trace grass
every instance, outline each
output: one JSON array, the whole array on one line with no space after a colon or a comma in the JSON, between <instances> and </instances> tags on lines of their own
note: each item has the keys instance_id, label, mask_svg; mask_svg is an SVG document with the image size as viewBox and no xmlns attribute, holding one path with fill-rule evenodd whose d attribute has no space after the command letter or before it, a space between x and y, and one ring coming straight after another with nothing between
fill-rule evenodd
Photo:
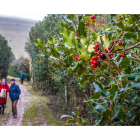
<instances>
[{"instance_id":1,"label":"grass","mask_svg":"<svg viewBox=\"0 0 140 140\"><path fill-rule=\"evenodd\" d=\"M49 101L46 96L41 96L39 92L38 92L34 89L33 89L31 85L29 85L27 86L26 87L31 94L37 97L37 99L33 98L33 96L30 100L30 103L28 105L26 110L25 111L23 119L22 124L26 126L30 125L34 126L38 125L36 126L44 125L44 122L46 122L45 126L46 125L53 126L61 126L65 123L61 121L56 119L54 115L51 110L50 111L47 105L48 102L49 104Z\"/></svg>"}]
</instances>

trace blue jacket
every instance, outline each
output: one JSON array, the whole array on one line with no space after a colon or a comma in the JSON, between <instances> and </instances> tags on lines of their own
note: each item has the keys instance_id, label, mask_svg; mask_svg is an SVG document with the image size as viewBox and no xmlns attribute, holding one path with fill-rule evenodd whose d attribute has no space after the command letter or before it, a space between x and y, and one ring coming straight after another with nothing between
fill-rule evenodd
<instances>
[{"instance_id":1,"label":"blue jacket","mask_svg":"<svg viewBox=\"0 0 140 140\"><path fill-rule=\"evenodd\" d=\"M19 96L21 92L21 91L18 85L14 83L14 84L10 86L9 95L9 96L11 100L11 101L18 100L19 100Z\"/></svg>"},{"instance_id":2,"label":"blue jacket","mask_svg":"<svg viewBox=\"0 0 140 140\"><path fill-rule=\"evenodd\" d=\"M22 73L20 75L20 80L23 80L25 75L26 74Z\"/></svg>"}]
</instances>

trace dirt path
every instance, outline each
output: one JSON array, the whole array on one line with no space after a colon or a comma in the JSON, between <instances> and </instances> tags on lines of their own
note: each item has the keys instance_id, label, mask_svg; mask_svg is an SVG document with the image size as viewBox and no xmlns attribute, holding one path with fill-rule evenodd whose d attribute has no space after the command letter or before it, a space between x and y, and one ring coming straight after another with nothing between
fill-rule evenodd
<instances>
[{"instance_id":1,"label":"dirt path","mask_svg":"<svg viewBox=\"0 0 140 140\"><path fill-rule=\"evenodd\" d=\"M16 118L10 116L7 122L6 126L20 126L27 125L32 126L39 125L46 126L47 124L46 118L44 113L43 110L42 103L41 105L39 98L29 93L27 89L24 86L20 85L21 92L19 102L18 100L17 109L17 113L18 117ZM32 112L33 109L34 110L36 111L31 114L29 113ZM35 110L35 107L39 107L38 108L38 110ZM36 114L36 116L32 116L30 115L33 115ZM34 101L34 104L31 102ZM39 111L42 110L42 112ZM32 117L30 118L29 118L30 116ZM35 106L34 105L35 103Z\"/></svg>"}]
</instances>

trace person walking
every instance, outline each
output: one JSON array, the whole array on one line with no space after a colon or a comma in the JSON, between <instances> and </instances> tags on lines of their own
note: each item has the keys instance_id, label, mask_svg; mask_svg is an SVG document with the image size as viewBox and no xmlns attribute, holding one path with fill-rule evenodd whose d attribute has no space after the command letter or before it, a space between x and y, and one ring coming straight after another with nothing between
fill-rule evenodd
<instances>
[{"instance_id":1,"label":"person walking","mask_svg":"<svg viewBox=\"0 0 140 140\"><path fill-rule=\"evenodd\" d=\"M15 82L15 79L11 79L10 81L11 87L10 85L9 96L10 97L12 104L12 115L10 116L12 116L16 118L17 118L17 105L19 98L19 94L20 96L21 91L19 87Z\"/></svg>"},{"instance_id":2,"label":"person walking","mask_svg":"<svg viewBox=\"0 0 140 140\"><path fill-rule=\"evenodd\" d=\"M7 83L6 84L6 80L7 79L3 78L0 84L0 91L1 93L3 88L4 90L6 95L4 97L0 97L0 114L4 115L4 110L6 106L7 100L7 92L9 92L9 87Z\"/></svg>"},{"instance_id":3,"label":"person walking","mask_svg":"<svg viewBox=\"0 0 140 140\"><path fill-rule=\"evenodd\" d=\"M23 84L23 82L25 74L23 73L21 73L20 76L21 83Z\"/></svg>"}]
</instances>

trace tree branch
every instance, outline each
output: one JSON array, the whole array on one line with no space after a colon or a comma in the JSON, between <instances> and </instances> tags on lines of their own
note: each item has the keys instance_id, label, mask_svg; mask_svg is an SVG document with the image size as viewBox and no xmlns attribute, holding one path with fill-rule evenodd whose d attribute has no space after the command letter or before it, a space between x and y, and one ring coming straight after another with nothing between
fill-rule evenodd
<instances>
[{"instance_id":1,"label":"tree branch","mask_svg":"<svg viewBox=\"0 0 140 140\"><path fill-rule=\"evenodd\" d=\"M112 52L112 51L119 40L123 34L125 32L122 32L118 38L114 43L114 44L111 48L109 52L109 53Z\"/></svg>"}]
</instances>

